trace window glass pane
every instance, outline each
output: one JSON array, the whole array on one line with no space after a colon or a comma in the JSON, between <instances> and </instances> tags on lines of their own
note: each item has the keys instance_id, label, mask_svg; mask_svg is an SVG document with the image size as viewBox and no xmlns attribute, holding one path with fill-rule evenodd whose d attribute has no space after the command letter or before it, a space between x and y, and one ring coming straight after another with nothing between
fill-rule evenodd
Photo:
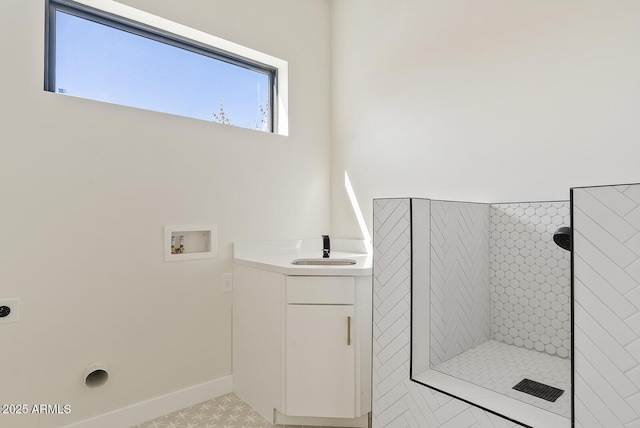
<instances>
[{"instance_id":1,"label":"window glass pane","mask_svg":"<svg viewBox=\"0 0 640 428\"><path fill-rule=\"evenodd\" d=\"M112 103L206 120L226 123L241 127L270 131L270 75L178 47L147 38L57 10L55 20L55 92Z\"/></svg>"}]
</instances>

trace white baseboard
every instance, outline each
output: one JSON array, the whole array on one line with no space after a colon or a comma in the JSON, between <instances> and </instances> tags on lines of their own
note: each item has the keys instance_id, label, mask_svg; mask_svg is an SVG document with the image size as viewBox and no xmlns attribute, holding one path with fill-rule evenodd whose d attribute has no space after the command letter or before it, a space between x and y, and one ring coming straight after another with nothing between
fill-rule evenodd
<instances>
[{"instance_id":1,"label":"white baseboard","mask_svg":"<svg viewBox=\"0 0 640 428\"><path fill-rule=\"evenodd\" d=\"M106 427L125 428L142 423L216 397L233 392L233 375L224 377L148 400L123 408L69 425L67 428L102 428Z\"/></svg>"},{"instance_id":2,"label":"white baseboard","mask_svg":"<svg viewBox=\"0 0 640 428\"><path fill-rule=\"evenodd\" d=\"M275 424L288 426L291 425L312 426L323 427L343 427L366 428L369 426L368 415L364 415L358 418L332 418L310 417L300 417L283 415L275 409Z\"/></svg>"}]
</instances>

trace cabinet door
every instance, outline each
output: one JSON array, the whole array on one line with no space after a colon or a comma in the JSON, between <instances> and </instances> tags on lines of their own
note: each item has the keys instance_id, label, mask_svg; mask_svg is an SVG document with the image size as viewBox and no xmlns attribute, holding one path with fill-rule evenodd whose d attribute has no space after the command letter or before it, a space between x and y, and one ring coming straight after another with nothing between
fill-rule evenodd
<instances>
[{"instance_id":1,"label":"cabinet door","mask_svg":"<svg viewBox=\"0 0 640 428\"><path fill-rule=\"evenodd\" d=\"M355 338L354 307L350 305L291 305L287 306L287 324L286 381L286 414L292 416L334 417L355 418Z\"/></svg>"}]
</instances>

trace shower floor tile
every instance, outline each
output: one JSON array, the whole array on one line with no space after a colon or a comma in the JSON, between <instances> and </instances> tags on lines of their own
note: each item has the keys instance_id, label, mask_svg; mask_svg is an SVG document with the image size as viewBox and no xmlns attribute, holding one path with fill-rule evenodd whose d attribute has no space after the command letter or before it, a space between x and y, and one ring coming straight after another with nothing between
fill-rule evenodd
<instances>
[{"instance_id":1,"label":"shower floor tile","mask_svg":"<svg viewBox=\"0 0 640 428\"><path fill-rule=\"evenodd\" d=\"M570 360L527 349L505 344L491 339L433 368L435 370L502 394L568 418L571 418L571 364ZM526 378L564 390L563 394L554 402L550 402L511 388Z\"/></svg>"}]
</instances>

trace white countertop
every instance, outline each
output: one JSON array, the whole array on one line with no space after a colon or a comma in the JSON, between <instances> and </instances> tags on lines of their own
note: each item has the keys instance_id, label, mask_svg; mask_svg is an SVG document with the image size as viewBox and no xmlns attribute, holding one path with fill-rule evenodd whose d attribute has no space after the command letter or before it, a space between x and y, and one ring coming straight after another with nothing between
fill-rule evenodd
<instances>
[{"instance_id":1,"label":"white countertop","mask_svg":"<svg viewBox=\"0 0 640 428\"><path fill-rule=\"evenodd\" d=\"M238 244L234 244L234 263L289 275L354 276L368 276L372 274L372 256L366 252L363 240L353 240L331 239L331 248L330 259L354 259L357 264L336 266L326 265L294 265L290 263L295 259L322 258L322 239L308 239L306 240L270 241L261 241Z\"/></svg>"}]
</instances>

